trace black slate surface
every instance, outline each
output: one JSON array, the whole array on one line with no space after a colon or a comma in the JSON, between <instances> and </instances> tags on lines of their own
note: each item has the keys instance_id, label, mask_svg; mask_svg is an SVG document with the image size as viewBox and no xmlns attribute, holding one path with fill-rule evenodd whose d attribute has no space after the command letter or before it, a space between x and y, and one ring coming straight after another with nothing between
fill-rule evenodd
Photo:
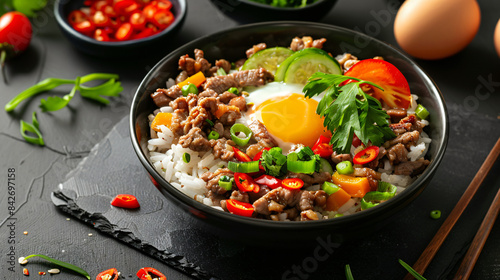
<instances>
[{"instance_id":1,"label":"black slate surface","mask_svg":"<svg viewBox=\"0 0 500 280\"><path fill-rule=\"evenodd\" d=\"M454 166L452 171L447 163L462 160L463 155L472 153L474 148L469 141L452 142L439 173L450 174L438 176L419 199L398 215L381 231L361 239L341 244L333 243L328 238L318 239L315 245L300 248L292 243L289 248L265 248L242 245L234 241L223 240L214 235L192 216L179 210L162 196L152 183L133 151L128 134L128 118L124 118L111 131L69 175L67 180L53 192L52 200L56 206L96 228L173 267L196 279L328 279L343 279L343 268L348 263L354 272L363 272L358 279L401 279L406 273L397 263L398 259L409 259L419 254L436 231L459 197L460 192L456 187L464 177ZM478 218L484 215L499 185L495 175L492 179L487 179L484 185L432 264L426 276L430 279L448 279L465 252L480 222ZM111 207L110 201L117 193L130 193L137 197L141 205L139 210L130 210ZM441 220L432 220L428 213L433 209L442 209L444 216ZM481 119L481 123L488 122L498 123L498 119ZM476 158L470 160L482 160L486 155L476 153ZM497 163L491 174L497 174L500 167ZM497 279L498 274L493 274L491 279Z\"/></svg>"}]
</instances>

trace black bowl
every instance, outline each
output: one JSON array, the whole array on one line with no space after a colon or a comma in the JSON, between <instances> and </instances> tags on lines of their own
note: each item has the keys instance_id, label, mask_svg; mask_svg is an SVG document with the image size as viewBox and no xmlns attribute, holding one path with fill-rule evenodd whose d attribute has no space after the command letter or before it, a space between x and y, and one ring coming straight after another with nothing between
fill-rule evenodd
<instances>
[{"instance_id":1,"label":"black bowl","mask_svg":"<svg viewBox=\"0 0 500 280\"><path fill-rule=\"evenodd\" d=\"M322 24L299 22L270 22L247 25L216 33L193 41L172 52L164 58L149 72L140 85L133 100L130 116L130 126L132 142L139 159L148 172L157 183L159 190L170 200L180 208L191 213L205 221L223 237L236 237L242 239L271 241L274 245L290 241L312 241L319 236L328 236L338 241L348 237L358 237L384 225L390 217L405 207L419 195L429 183L444 155L448 137L448 117L442 95L434 83L418 65L401 52L378 40L357 32L339 27ZM246 49L257 43L264 42L269 46L287 46L293 37L307 35L317 38L327 38L324 49L333 54L350 52L359 58L369 58L380 55L400 69L409 82L411 91L419 96L419 102L430 111L430 125L427 131L432 140L427 156L431 162L423 174L405 190L394 198L375 207L350 215L329 220L298 222L278 222L238 216L217 210L198 202L182 193L171 185L157 173L148 159L148 152L145 143L149 138L148 116L156 107L149 95L160 87L165 87L166 80L176 76L178 72L178 59L181 55L193 53L195 47L204 50L206 58L210 61L222 58L234 61L243 57Z\"/></svg>"},{"instance_id":2,"label":"black bowl","mask_svg":"<svg viewBox=\"0 0 500 280\"><path fill-rule=\"evenodd\" d=\"M289 7L283 8L255 2L250 0L211 0L214 5L227 15L236 20L241 22L245 22L277 20L291 20L314 21L318 21L324 17L332 8L337 1L338 0L319 0L302 8L293 8Z\"/></svg>"},{"instance_id":3,"label":"black bowl","mask_svg":"<svg viewBox=\"0 0 500 280\"><path fill-rule=\"evenodd\" d=\"M146 54L150 53L155 50L160 50L164 44L168 43L168 41L172 36L182 25L185 19L187 11L187 0L171 0L172 6L172 12L175 16L175 20L169 27L154 35L145 38L120 42L106 42L98 41L90 37L84 35L78 32L71 27L67 19L70 12L83 7L84 0L56 0L54 7L54 13L58 24L62 32L69 41L78 49L88 54L101 57L114 58L129 56L139 53Z\"/></svg>"}]
</instances>

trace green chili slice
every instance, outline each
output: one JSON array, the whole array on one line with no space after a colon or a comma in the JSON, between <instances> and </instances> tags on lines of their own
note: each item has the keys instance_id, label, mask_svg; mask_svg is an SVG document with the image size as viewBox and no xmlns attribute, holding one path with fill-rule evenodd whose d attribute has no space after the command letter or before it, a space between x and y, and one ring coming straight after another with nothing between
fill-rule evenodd
<instances>
[{"instance_id":1,"label":"green chili slice","mask_svg":"<svg viewBox=\"0 0 500 280\"><path fill-rule=\"evenodd\" d=\"M423 105L419 104L415 110L415 114L421 119L425 119L429 116L429 112L428 111Z\"/></svg>"},{"instance_id":2,"label":"green chili slice","mask_svg":"<svg viewBox=\"0 0 500 280\"><path fill-rule=\"evenodd\" d=\"M342 161L336 165L336 169L339 174L347 175L350 174L354 173L354 169L351 162L349 161Z\"/></svg>"},{"instance_id":3,"label":"green chili slice","mask_svg":"<svg viewBox=\"0 0 500 280\"><path fill-rule=\"evenodd\" d=\"M336 184L326 181L325 181L322 186L322 190L326 192L329 195L331 195L336 192L341 188L336 185Z\"/></svg>"},{"instance_id":4,"label":"green chili slice","mask_svg":"<svg viewBox=\"0 0 500 280\"><path fill-rule=\"evenodd\" d=\"M219 186L223 188L228 191L230 191L232 189L234 178L230 178L229 176L224 175L220 177L218 182Z\"/></svg>"},{"instance_id":5,"label":"green chili slice","mask_svg":"<svg viewBox=\"0 0 500 280\"><path fill-rule=\"evenodd\" d=\"M211 131L209 135L208 134L208 139L210 140L214 139L215 140L219 139L220 136L218 132L214 131Z\"/></svg>"},{"instance_id":6,"label":"green chili slice","mask_svg":"<svg viewBox=\"0 0 500 280\"><path fill-rule=\"evenodd\" d=\"M316 159L312 159L314 160L304 161L299 161L287 160L287 167L288 171L292 172L297 173L311 174L315 172L316 164Z\"/></svg>"},{"instance_id":7,"label":"green chili slice","mask_svg":"<svg viewBox=\"0 0 500 280\"><path fill-rule=\"evenodd\" d=\"M184 96L188 96L189 93L197 95L198 93L198 89L195 84L190 83L185 85L181 88L182 95Z\"/></svg>"},{"instance_id":8,"label":"green chili slice","mask_svg":"<svg viewBox=\"0 0 500 280\"><path fill-rule=\"evenodd\" d=\"M228 164L228 169L234 172L247 173L251 173L258 172L259 170L259 161L243 162L239 162L239 163L231 161L229 161Z\"/></svg>"},{"instance_id":9,"label":"green chili slice","mask_svg":"<svg viewBox=\"0 0 500 280\"><path fill-rule=\"evenodd\" d=\"M366 195L362 198L361 203L361 207L363 210L374 207L380 203L380 201L384 201L389 199L395 196L397 188L397 187L389 183L380 181L379 184L377 191L373 191L366 193Z\"/></svg>"},{"instance_id":10,"label":"green chili slice","mask_svg":"<svg viewBox=\"0 0 500 280\"><path fill-rule=\"evenodd\" d=\"M238 123L233 125L230 129L231 139L239 146L244 146L248 143L251 138L253 134L253 132L248 127L242 124ZM246 137L245 138L241 138L236 135L238 133L244 133Z\"/></svg>"}]
</instances>

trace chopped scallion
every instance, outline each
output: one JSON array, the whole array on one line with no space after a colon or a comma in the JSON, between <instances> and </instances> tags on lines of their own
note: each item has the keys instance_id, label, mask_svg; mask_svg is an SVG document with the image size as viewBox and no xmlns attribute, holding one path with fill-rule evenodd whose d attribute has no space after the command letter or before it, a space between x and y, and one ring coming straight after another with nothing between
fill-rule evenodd
<instances>
[{"instance_id":1,"label":"chopped scallion","mask_svg":"<svg viewBox=\"0 0 500 280\"><path fill-rule=\"evenodd\" d=\"M214 122L208 119L204 120L212 127L214 126Z\"/></svg>"},{"instance_id":2,"label":"chopped scallion","mask_svg":"<svg viewBox=\"0 0 500 280\"><path fill-rule=\"evenodd\" d=\"M181 89L181 93L182 91L183 96L188 96L189 93L197 95L198 93L198 89L195 84L190 83L186 85L184 85Z\"/></svg>"},{"instance_id":3,"label":"chopped scallion","mask_svg":"<svg viewBox=\"0 0 500 280\"><path fill-rule=\"evenodd\" d=\"M239 146L244 146L248 143L251 138L253 134L253 132L246 126L240 123L235 123L230 129L231 139ZM244 133L246 137L245 138L241 138L237 136L237 133Z\"/></svg>"},{"instance_id":4,"label":"chopped scallion","mask_svg":"<svg viewBox=\"0 0 500 280\"><path fill-rule=\"evenodd\" d=\"M441 216L441 211L437 210L434 210L430 212L430 217L433 219L439 219Z\"/></svg>"},{"instance_id":5,"label":"chopped scallion","mask_svg":"<svg viewBox=\"0 0 500 280\"><path fill-rule=\"evenodd\" d=\"M220 66L217 70L217 76L223 76L227 75L227 74L223 68L221 67Z\"/></svg>"},{"instance_id":6,"label":"chopped scallion","mask_svg":"<svg viewBox=\"0 0 500 280\"><path fill-rule=\"evenodd\" d=\"M325 181L322 186L322 190L326 192L329 195L331 195L336 192L340 189L336 184L326 181Z\"/></svg>"},{"instance_id":7,"label":"chopped scallion","mask_svg":"<svg viewBox=\"0 0 500 280\"><path fill-rule=\"evenodd\" d=\"M421 119L425 119L429 116L429 112L428 111L425 107L420 104L418 104L417 108L415 110L415 114Z\"/></svg>"},{"instance_id":8,"label":"chopped scallion","mask_svg":"<svg viewBox=\"0 0 500 280\"><path fill-rule=\"evenodd\" d=\"M258 172L259 170L259 161L243 162L239 162L239 163L231 161L229 161L228 164L228 169L234 172L247 173L251 173Z\"/></svg>"},{"instance_id":9,"label":"chopped scallion","mask_svg":"<svg viewBox=\"0 0 500 280\"><path fill-rule=\"evenodd\" d=\"M212 140L215 140L219 139L220 136L218 132L214 131L211 131L209 135L208 134L208 139L210 140L214 139Z\"/></svg>"},{"instance_id":10,"label":"chopped scallion","mask_svg":"<svg viewBox=\"0 0 500 280\"><path fill-rule=\"evenodd\" d=\"M224 175L220 177L218 182L219 186L223 188L227 191L230 191L232 188L233 182L234 180L235 179L228 176Z\"/></svg>"},{"instance_id":11,"label":"chopped scallion","mask_svg":"<svg viewBox=\"0 0 500 280\"><path fill-rule=\"evenodd\" d=\"M190 154L186 152L186 153L183 154L182 158L185 163L189 163L191 158Z\"/></svg>"},{"instance_id":12,"label":"chopped scallion","mask_svg":"<svg viewBox=\"0 0 500 280\"><path fill-rule=\"evenodd\" d=\"M350 174L354 173L354 169L351 162L349 161L342 161L336 165L336 169L339 174L347 175Z\"/></svg>"},{"instance_id":13,"label":"chopped scallion","mask_svg":"<svg viewBox=\"0 0 500 280\"><path fill-rule=\"evenodd\" d=\"M228 89L228 92L232 93L236 95L240 95L238 88L234 87L232 87Z\"/></svg>"},{"instance_id":14,"label":"chopped scallion","mask_svg":"<svg viewBox=\"0 0 500 280\"><path fill-rule=\"evenodd\" d=\"M313 159L314 160L304 161L293 161L287 160L287 167L288 171L292 172L297 173L311 174L315 172L317 160Z\"/></svg>"}]
</instances>

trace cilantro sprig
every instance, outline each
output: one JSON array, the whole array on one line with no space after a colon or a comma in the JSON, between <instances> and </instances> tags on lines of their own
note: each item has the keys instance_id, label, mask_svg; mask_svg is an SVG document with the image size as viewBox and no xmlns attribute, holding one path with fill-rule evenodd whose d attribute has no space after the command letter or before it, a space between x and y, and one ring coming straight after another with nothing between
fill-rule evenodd
<instances>
[{"instance_id":1,"label":"cilantro sprig","mask_svg":"<svg viewBox=\"0 0 500 280\"><path fill-rule=\"evenodd\" d=\"M360 84L368 84L383 90L380 86L368 81L364 81L356 78L342 75L328 74L318 72L309 78L308 83L304 86L303 91L306 97L311 98L324 92L325 93L317 107L316 113L324 118L324 126L333 133L330 143L337 152L342 153L348 153L350 150L354 132L365 145L370 141L373 145L380 146L385 141L396 136L389 127L388 116L377 99L365 93L361 88ZM346 84L342 83L348 80L354 80Z\"/></svg>"}]
</instances>

